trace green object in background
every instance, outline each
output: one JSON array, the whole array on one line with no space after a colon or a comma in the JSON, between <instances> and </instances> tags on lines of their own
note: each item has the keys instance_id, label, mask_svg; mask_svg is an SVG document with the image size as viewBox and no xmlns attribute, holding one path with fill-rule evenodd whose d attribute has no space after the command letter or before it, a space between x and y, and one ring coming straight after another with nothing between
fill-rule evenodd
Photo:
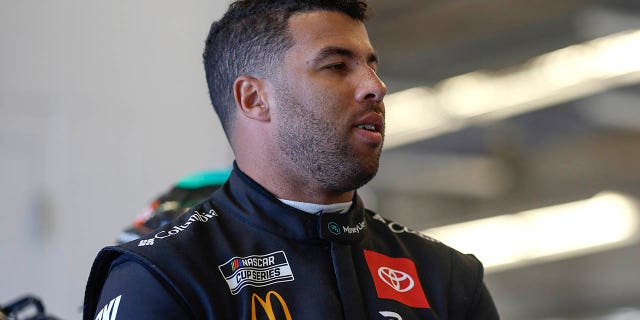
<instances>
[{"instance_id":1,"label":"green object in background","mask_svg":"<svg viewBox=\"0 0 640 320\"><path fill-rule=\"evenodd\" d=\"M118 235L116 242L120 244L132 241L148 234L153 230L165 224L181 215L191 207L206 199L208 197L228 180L232 169L209 170L201 171L190 174L181 179L149 204L141 214L137 216L133 223Z\"/></svg>"},{"instance_id":2,"label":"green object in background","mask_svg":"<svg viewBox=\"0 0 640 320\"><path fill-rule=\"evenodd\" d=\"M225 183L229 177L232 169L228 168L229 169L215 170L210 170L202 171L187 175L180 180L176 185L176 187L188 189L195 189L200 188L205 186L216 185L221 185Z\"/></svg>"}]
</instances>

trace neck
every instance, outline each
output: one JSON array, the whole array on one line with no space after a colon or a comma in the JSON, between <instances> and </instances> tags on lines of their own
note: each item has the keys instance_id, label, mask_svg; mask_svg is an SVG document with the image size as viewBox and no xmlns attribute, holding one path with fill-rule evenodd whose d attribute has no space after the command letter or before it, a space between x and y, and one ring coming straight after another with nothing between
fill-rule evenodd
<instances>
[{"instance_id":1,"label":"neck","mask_svg":"<svg viewBox=\"0 0 640 320\"><path fill-rule=\"evenodd\" d=\"M239 157L235 162L240 170L270 192L277 198L309 203L322 204L329 204L349 202L353 199L355 191L341 192L336 192L328 190L319 185L318 181L309 181L309 179L302 179L289 172L282 172L272 165L274 163L267 161L243 161Z\"/></svg>"}]
</instances>

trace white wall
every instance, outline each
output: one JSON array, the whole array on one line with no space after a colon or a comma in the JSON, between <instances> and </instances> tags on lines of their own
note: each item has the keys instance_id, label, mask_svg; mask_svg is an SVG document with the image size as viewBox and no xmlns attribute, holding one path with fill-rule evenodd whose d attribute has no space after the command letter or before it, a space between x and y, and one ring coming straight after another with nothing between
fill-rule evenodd
<instances>
[{"instance_id":1,"label":"white wall","mask_svg":"<svg viewBox=\"0 0 640 320\"><path fill-rule=\"evenodd\" d=\"M85 282L92 261L99 248L112 243L116 234L138 214L145 203L181 176L196 170L226 166L231 163L232 156L209 101L201 63L201 52L210 23L221 16L229 1L115 0L111 1L63 0L50 1L11 0L0 3L0 204L0 305L22 294L31 293L40 296L51 313L65 319L79 319Z\"/></svg>"}]
</instances>

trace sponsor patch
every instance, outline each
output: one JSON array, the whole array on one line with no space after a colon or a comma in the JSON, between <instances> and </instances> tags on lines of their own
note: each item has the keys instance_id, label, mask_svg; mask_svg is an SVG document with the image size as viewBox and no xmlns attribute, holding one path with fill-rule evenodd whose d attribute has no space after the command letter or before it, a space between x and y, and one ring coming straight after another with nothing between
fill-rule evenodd
<instances>
[{"instance_id":1,"label":"sponsor patch","mask_svg":"<svg viewBox=\"0 0 640 320\"><path fill-rule=\"evenodd\" d=\"M103 307L95 318L95 320L116 320L117 315L119 306L121 299L122 295L120 295L115 298L111 300L108 304Z\"/></svg>"},{"instance_id":2,"label":"sponsor patch","mask_svg":"<svg viewBox=\"0 0 640 320\"><path fill-rule=\"evenodd\" d=\"M417 308L431 308L420 283L414 262L406 258L394 258L369 250L364 250L365 258L375 285L378 298L395 300L409 306Z\"/></svg>"},{"instance_id":3,"label":"sponsor patch","mask_svg":"<svg viewBox=\"0 0 640 320\"><path fill-rule=\"evenodd\" d=\"M426 235L422 233L408 228L396 222L386 220L381 216L379 214L375 214L372 218L380 222L381 222L387 226L389 230L395 233L408 233L413 234L430 241L435 242L439 242L439 241Z\"/></svg>"},{"instance_id":4,"label":"sponsor patch","mask_svg":"<svg viewBox=\"0 0 640 320\"><path fill-rule=\"evenodd\" d=\"M291 320L292 318L286 302L278 292L272 290L267 293L265 299L263 299L257 294L253 292L251 303L252 320L256 320L258 318L257 315L263 313L270 319L282 319L282 317L278 317L277 314L281 314L274 310L274 305L272 302L272 296L276 298L276 300L280 307L283 317L287 320ZM256 308L256 301L261 306L262 312L258 311L259 309Z\"/></svg>"},{"instance_id":5,"label":"sponsor patch","mask_svg":"<svg viewBox=\"0 0 640 320\"><path fill-rule=\"evenodd\" d=\"M226 281L230 289L232 295L236 294L246 286L262 287L281 282L293 281L294 277L286 256L284 251L278 251L264 255L253 255L245 257L236 257L232 258L223 264L219 265L219 269Z\"/></svg>"},{"instance_id":6,"label":"sponsor patch","mask_svg":"<svg viewBox=\"0 0 640 320\"><path fill-rule=\"evenodd\" d=\"M155 234L154 237L156 239L162 239L174 236L185 230L193 223L205 223L213 218L218 216L217 212L211 208L207 213L201 213L196 209L191 215L183 224L174 226L168 230L163 230Z\"/></svg>"},{"instance_id":7,"label":"sponsor patch","mask_svg":"<svg viewBox=\"0 0 640 320\"><path fill-rule=\"evenodd\" d=\"M337 223L336 223L332 221L328 223L328 229L331 233L335 235L339 235L341 233L340 228Z\"/></svg>"},{"instance_id":8,"label":"sponsor patch","mask_svg":"<svg viewBox=\"0 0 640 320\"><path fill-rule=\"evenodd\" d=\"M321 235L323 239L347 240L356 238L367 228L367 224L366 220L352 221L349 219L349 215L340 216L332 215L321 216L322 222Z\"/></svg>"},{"instance_id":9,"label":"sponsor patch","mask_svg":"<svg viewBox=\"0 0 640 320\"><path fill-rule=\"evenodd\" d=\"M194 223L206 223L219 215L215 210L211 209L207 212L202 213L197 210L195 210L183 224L174 226L170 229L160 231L151 238L143 239L139 240L138 245L140 247L149 246L153 246L157 239L158 240L163 239L178 235L181 232L185 230Z\"/></svg>"},{"instance_id":10,"label":"sponsor patch","mask_svg":"<svg viewBox=\"0 0 640 320\"><path fill-rule=\"evenodd\" d=\"M379 312L385 319L402 320L404 319L398 314L398 313L390 311L381 311Z\"/></svg>"},{"instance_id":11,"label":"sponsor patch","mask_svg":"<svg viewBox=\"0 0 640 320\"><path fill-rule=\"evenodd\" d=\"M152 245L154 244L154 240L153 238L151 239L146 239L140 240L140 241L138 245L139 246L147 246Z\"/></svg>"}]
</instances>

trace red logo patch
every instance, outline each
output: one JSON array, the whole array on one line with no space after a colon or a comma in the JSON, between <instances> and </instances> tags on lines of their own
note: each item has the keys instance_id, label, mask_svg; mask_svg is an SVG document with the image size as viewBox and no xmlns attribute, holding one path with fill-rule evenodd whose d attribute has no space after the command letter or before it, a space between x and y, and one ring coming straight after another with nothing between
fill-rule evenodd
<instances>
[{"instance_id":1,"label":"red logo patch","mask_svg":"<svg viewBox=\"0 0 640 320\"><path fill-rule=\"evenodd\" d=\"M427 300L419 280L414 262L406 258L394 258L372 251L364 250L364 255L374 282L376 289L379 298L395 300L409 306L417 308L431 308Z\"/></svg>"}]
</instances>

